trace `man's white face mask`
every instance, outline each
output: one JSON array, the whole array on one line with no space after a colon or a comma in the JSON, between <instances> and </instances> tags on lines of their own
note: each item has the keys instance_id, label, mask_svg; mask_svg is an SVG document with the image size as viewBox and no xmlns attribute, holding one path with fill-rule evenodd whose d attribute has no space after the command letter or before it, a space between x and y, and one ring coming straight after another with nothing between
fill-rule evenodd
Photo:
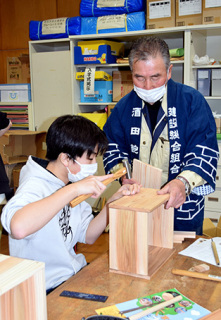
<instances>
[{"instance_id":1,"label":"man's white face mask","mask_svg":"<svg viewBox=\"0 0 221 320\"><path fill-rule=\"evenodd\" d=\"M148 103L152 104L159 100L159 99L163 97L166 91L166 84L165 84L161 86L153 89L148 90L140 88L134 85L134 90L141 99Z\"/></svg>"},{"instance_id":2,"label":"man's white face mask","mask_svg":"<svg viewBox=\"0 0 221 320\"><path fill-rule=\"evenodd\" d=\"M74 160L81 168L81 170L76 174L71 173L69 168L67 166L68 174L68 178L70 182L76 182L81 180L91 175L94 175L96 173L98 165L96 164L98 163L88 164L82 164L75 160Z\"/></svg>"}]
</instances>

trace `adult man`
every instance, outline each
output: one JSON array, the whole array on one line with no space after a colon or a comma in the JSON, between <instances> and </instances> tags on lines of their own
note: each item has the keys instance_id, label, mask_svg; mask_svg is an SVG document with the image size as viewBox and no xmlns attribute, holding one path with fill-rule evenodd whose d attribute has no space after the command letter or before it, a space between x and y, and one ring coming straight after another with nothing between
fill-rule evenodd
<instances>
[{"instance_id":1,"label":"adult man","mask_svg":"<svg viewBox=\"0 0 221 320\"><path fill-rule=\"evenodd\" d=\"M164 41L156 37L139 38L132 46L129 56L129 61L134 85L134 89L117 103L104 127L105 132L109 141L109 147L104 156L104 166L107 173L125 158L129 158L130 163L135 158L162 169L162 185L164 185L158 193L162 194L169 193L170 197L165 208L174 207L175 211L174 230L194 231L201 235L204 215L204 196L214 191L218 154L215 122L209 106L203 96L196 89L174 82L171 78L172 67L168 47Z\"/></svg>"}]
</instances>

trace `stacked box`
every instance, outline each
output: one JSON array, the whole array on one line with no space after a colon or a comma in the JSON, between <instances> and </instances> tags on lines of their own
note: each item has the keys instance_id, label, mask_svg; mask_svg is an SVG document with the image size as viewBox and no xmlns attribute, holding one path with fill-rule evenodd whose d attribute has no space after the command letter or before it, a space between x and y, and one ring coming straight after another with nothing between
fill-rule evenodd
<instances>
[{"instance_id":1,"label":"stacked box","mask_svg":"<svg viewBox=\"0 0 221 320\"><path fill-rule=\"evenodd\" d=\"M210 96L211 94L211 69L198 69L197 72L197 90L202 94L205 96Z\"/></svg>"},{"instance_id":2,"label":"stacked box","mask_svg":"<svg viewBox=\"0 0 221 320\"><path fill-rule=\"evenodd\" d=\"M30 71L29 56L28 54L24 54L17 57L7 57L7 83L11 84L18 83L18 84L25 83L30 83Z\"/></svg>"},{"instance_id":3,"label":"stacked box","mask_svg":"<svg viewBox=\"0 0 221 320\"><path fill-rule=\"evenodd\" d=\"M147 14L146 25L146 29L153 29L160 28L175 27L175 0L161 1L159 1L147 0Z\"/></svg>"},{"instance_id":4,"label":"stacked box","mask_svg":"<svg viewBox=\"0 0 221 320\"><path fill-rule=\"evenodd\" d=\"M180 26L197 25L202 24L202 0L176 0L176 26Z\"/></svg>"},{"instance_id":5,"label":"stacked box","mask_svg":"<svg viewBox=\"0 0 221 320\"><path fill-rule=\"evenodd\" d=\"M221 1L205 0L203 0L203 16L202 20L203 24L208 24L221 23Z\"/></svg>"},{"instance_id":6,"label":"stacked box","mask_svg":"<svg viewBox=\"0 0 221 320\"><path fill-rule=\"evenodd\" d=\"M212 96L220 96L221 80L221 69L212 69L212 86L211 84L212 92Z\"/></svg>"},{"instance_id":7,"label":"stacked box","mask_svg":"<svg viewBox=\"0 0 221 320\"><path fill-rule=\"evenodd\" d=\"M114 71L113 74L113 101L118 101L132 90L133 90L133 84L131 71Z\"/></svg>"}]
</instances>

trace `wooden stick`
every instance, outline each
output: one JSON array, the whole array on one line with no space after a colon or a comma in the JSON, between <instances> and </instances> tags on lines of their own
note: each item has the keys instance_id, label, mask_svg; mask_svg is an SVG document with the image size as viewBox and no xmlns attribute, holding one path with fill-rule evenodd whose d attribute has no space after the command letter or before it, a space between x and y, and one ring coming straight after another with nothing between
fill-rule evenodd
<instances>
[{"instance_id":1,"label":"wooden stick","mask_svg":"<svg viewBox=\"0 0 221 320\"><path fill-rule=\"evenodd\" d=\"M212 248L215 260L217 265L220 265L220 262L216 246L215 241L214 243L213 239L211 239Z\"/></svg>"},{"instance_id":2,"label":"wooden stick","mask_svg":"<svg viewBox=\"0 0 221 320\"><path fill-rule=\"evenodd\" d=\"M176 269L172 269L172 273L178 275L186 276L196 278L207 280L209 280L221 282L221 277L219 276L207 274L203 274L201 273L195 272L184 270Z\"/></svg>"},{"instance_id":3,"label":"wooden stick","mask_svg":"<svg viewBox=\"0 0 221 320\"><path fill-rule=\"evenodd\" d=\"M143 311L129 317L130 320L135 320L140 319L145 316L154 312L162 309L174 303L182 300L183 299L181 295L179 295L174 298L171 299L158 304L158 305L152 307L147 310Z\"/></svg>"},{"instance_id":4,"label":"wooden stick","mask_svg":"<svg viewBox=\"0 0 221 320\"><path fill-rule=\"evenodd\" d=\"M105 180L101 182L106 186L113 181L121 177L127 173L127 171L125 167L123 168L122 168L116 172L110 177ZM86 195L81 195L74 199L70 202L70 205L72 208L79 204L83 201L87 199L93 195L91 194L84 194Z\"/></svg>"}]
</instances>

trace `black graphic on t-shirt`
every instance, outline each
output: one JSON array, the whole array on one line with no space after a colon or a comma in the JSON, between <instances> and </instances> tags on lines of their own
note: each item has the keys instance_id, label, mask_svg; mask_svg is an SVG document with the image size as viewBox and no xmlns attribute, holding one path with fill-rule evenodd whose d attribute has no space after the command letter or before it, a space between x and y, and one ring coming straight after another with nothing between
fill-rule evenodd
<instances>
[{"instance_id":1,"label":"black graphic on t-shirt","mask_svg":"<svg viewBox=\"0 0 221 320\"><path fill-rule=\"evenodd\" d=\"M73 235L71 226L69 225L70 219L70 208L69 206L65 206L62 211L61 215L59 219L59 224L61 228L61 231L63 235L65 241L66 241L69 234L71 234L71 240Z\"/></svg>"}]
</instances>

